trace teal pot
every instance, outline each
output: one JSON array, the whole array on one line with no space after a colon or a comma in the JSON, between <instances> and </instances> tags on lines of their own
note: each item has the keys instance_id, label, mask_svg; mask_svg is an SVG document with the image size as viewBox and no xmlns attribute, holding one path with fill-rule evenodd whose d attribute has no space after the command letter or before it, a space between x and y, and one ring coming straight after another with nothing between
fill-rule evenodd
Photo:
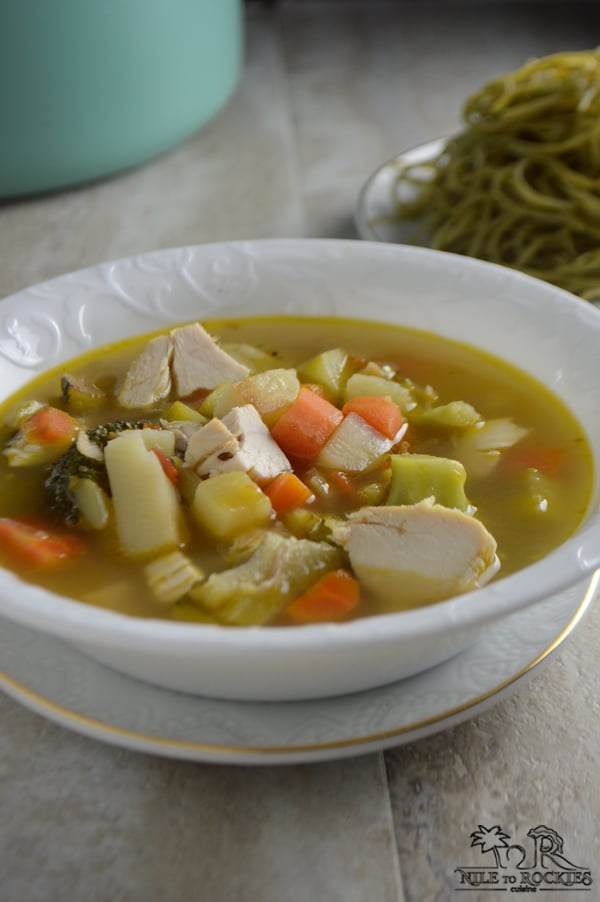
<instances>
[{"instance_id":1,"label":"teal pot","mask_svg":"<svg viewBox=\"0 0 600 902\"><path fill-rule=\"evenodd\" d=\"M62 188L117 172L163 152L195 132L220 110L237 86L242 66L243 22L241 0L2 0L0 7L0 197L5 198Z\"/></svg>"}]
</instances>

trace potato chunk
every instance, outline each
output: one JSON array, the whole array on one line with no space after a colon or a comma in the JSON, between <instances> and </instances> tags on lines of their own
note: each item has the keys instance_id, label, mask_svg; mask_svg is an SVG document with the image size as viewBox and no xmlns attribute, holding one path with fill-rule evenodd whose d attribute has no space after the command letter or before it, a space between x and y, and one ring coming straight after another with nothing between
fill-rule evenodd
<instances>
[{"instance_id":1,"label":"potato chunk","mask_svg":"<svg viewBox=\"0 0 600 902\"><path fill-rule=\"evenodd\" d=\"M174 548L183 543L186 537L182 512L175 487L166 476L156 455L147 448L140 430L129 430L121 433L107 444L105 451L105 460L113 501L117 532L121 549L128 556L142 556Z\"/></svg>"},{"instance_id":2,"label":"potato chunk","mask_svg":"<svg viewBox=\"0 0 600 902\"><path fill-rule=\"evenodd\" d=\"M216 475L199 483L196 489L192 505L192 514L197 522L211 535L218 540L229 540L242 533L267 524L272 517L272 507L269 499L246 472L234 471Z\"/></svg>"}]
</instances>

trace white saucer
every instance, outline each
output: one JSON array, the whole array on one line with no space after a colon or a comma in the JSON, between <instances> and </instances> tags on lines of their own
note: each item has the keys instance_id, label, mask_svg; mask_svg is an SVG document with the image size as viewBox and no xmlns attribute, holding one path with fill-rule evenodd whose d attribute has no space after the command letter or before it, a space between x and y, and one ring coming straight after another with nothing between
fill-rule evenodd
<instances>
[{"instance_id":1,"label":"white saucer","mask_svg":"<svg viewBox=\"0 0 600 902\"><path fill-rule=\"evenodd\" d=\"M0 621L0 688L28 708L76 732L128 749L196 761L242 764L284 764L332 759L368 753L413 741L466 720L500 700L550 658L580 622L599 591L600 571L591 579L490 627L482 639L457 657L425 673L382 688L343 697L305 702L267 703L227 702L162 690L107 669L57 639L7 621Z\"/></svg>"},{"instance_id":2,"label":"white saucer","mask_svg":"<svg viewBox=\"0 0 600 902\"><path fill-rule=\"evenodd\" d=\"M355 211L355 222L359 236L366 240L396 243L410 243L410 234L415 230L415 224L401 221L396 216L399 186L398 177L406 166L421 163L428 163L435 159L443 147L446 139L440 138L418 146L399 154L388 160L376 169L374 173L367 179L358 196Z\"/></svg>"}]
</instances>

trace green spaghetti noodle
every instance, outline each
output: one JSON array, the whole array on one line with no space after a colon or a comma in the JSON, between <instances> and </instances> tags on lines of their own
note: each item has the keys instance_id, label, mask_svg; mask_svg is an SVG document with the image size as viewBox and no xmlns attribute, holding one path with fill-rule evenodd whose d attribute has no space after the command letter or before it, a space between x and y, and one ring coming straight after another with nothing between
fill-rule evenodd
<instances>
[{"instance_id":1,"label":"green spaghetti noodle","mask_svg":"<svg viewBox=\"0 0 600 902\"><path fill-rule=\"evenodd\" d=\"M542 278L589 300L600 300L600 50L561 53L532 60L519 69L494 79L467 100L464 109L465 128L448 142L432 162L401 166L395 190L397 218L417 221L413 239L437 248L501 263Z\"/></svg>"}]
</instances>

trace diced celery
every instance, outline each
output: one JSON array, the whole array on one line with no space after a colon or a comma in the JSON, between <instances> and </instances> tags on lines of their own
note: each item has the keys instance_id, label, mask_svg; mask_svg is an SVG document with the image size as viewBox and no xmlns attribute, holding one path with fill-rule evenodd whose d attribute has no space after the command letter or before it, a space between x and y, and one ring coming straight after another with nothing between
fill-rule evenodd
<instances>
[{"instance_id":1,"label":"diced celery","mask_svg":"<svg viewBox=\"0 0 600 902\"><path fill-rule=\"evenodd\" d=\"M316 465L329 469L341 470L347 472L361 472L377 464L381 459L393 446L394 442L374 429L355 413L348 413L321 450L316 460Z\"/></svg>"},{"instance_id":2,"label":"diced celery","mask_svg":"<svg viewBox=\"0 0 600 902\"><path fill-rule=\"evenodd\" d=\"M464 490L466 475L465 467L456 460L420 454L391 455L392 479L386 505L408 505L415 504L428 498L434 498L435 502L445 507L455 508L466 512L470 506Z\"/></svg>"},{"instance_id":3,"label":"diced celery","mask_svg":"<svg viewBox=\"0 0 600 902\"><path fill-rule=\"evenodd\" d=\"M185 465L178 458L174 458L174 462L179 474L179 479L178 486L181 497L187 506L191 507L196 490L202 478L190 467Z\"/></svg>"},{"instance_id":4,"label":"diced celery","mask_svg":"<svg viewBox=\"0 0 600 902\"><path fill-rule=\"evenodd\" d=\"M473 406L463 400L456 400L443 405L439 405L428 409L416 408L409 413L410 421L422 426L440 429L466 429L473 426L481 420L481 416Z\"/></svg>"},{"instance_id":5,"label":"diced celery","mask_svg":"<svg viewBox=\"0 0 600 902\"><path fill-rule=\"evenodd\" d=\"M195 521L210 535L219 540L230 540L248 530L266 525L272 517L272 506L267 496L245 472L235 471L216 475L198 483L191 508Z\"/></svg>"},{"instance_id":6,"label":"diced celery","mask_svg":"<svg viewBox=\"0 0 600 902\"><path fill-rule=\"evenodd\" d=\"M98 530L105 528L109 520L110 508L110 501L103 489L91 478L82 478L77 480L72 490L75 503L86 526Z\"/></svg>"},{"instance_id":7,"label":"diced celery","mask_svg":"<svg viewBox=\"0 0 600 902\"><path fill-rule=\"evenodd\" d=\"M178 421L203 423L207 422L207 419L201 412L178 400L173 403L164 414L164 419L170 422Z\"/></svg>"},{"instance_id":8,"label":"diced celery","mask_svg":"<svg viewBox=\"0 0 600 902\"><path fill-rule=\"evenodd\" d=\"M345 389L345 400L348 401L357 396L382 396L387 397L395 403L403 413L410 411L415 405L411 390L397 382L379 376L360 373L356 373L348 379Z\"/></svg>"},{"instance_id":9,"label":"diced celery","mask_svg":"<svg viewBox=\"0 0 600 902\"><path fill-rule=\"evenodd\" d=\"M296 508L285 515L283 519L285 525L296 538L310 538L314 540L325 538L329 531L324 525L323 518L304 508Z\"/></svg>"},{"instance_id":10,"label":"diced celery","mask_svg":"<svg viewBox=\"0 0 600 902\"><path fill-rule=\"evenodd\" d=\"M301 364L298 368L298 375L303 383L315 383L323 386L334 402L342 399L346 383L351 374L352 369L348 353L341 348L334 348L321 353Z\"/></svg>"},{"instance_id":11,"label":"diced celery","mask_svg":"<svg viewBox=\"0 0 600 902\"><path fill-rule=\"evenodd\" d=\"M390 489L391 477L391 470L387 468L378 471L377 478L370 482L360 486L357 490L357 498L361 506L370 506L382 504Z\"/></svg>"},{"instance_id":12,"label":"diced celery","mask_svg":"<svg viewBox=\"0 0 600 902\"><path fill-rule=\"evenodd\" d=\"M203 401L199 409L201 414L209 419L214 416L221 417L234 407L246 403L244 398L237 391L233 383L226 381L210 392Z\"/></svg>"}]
</instances>

